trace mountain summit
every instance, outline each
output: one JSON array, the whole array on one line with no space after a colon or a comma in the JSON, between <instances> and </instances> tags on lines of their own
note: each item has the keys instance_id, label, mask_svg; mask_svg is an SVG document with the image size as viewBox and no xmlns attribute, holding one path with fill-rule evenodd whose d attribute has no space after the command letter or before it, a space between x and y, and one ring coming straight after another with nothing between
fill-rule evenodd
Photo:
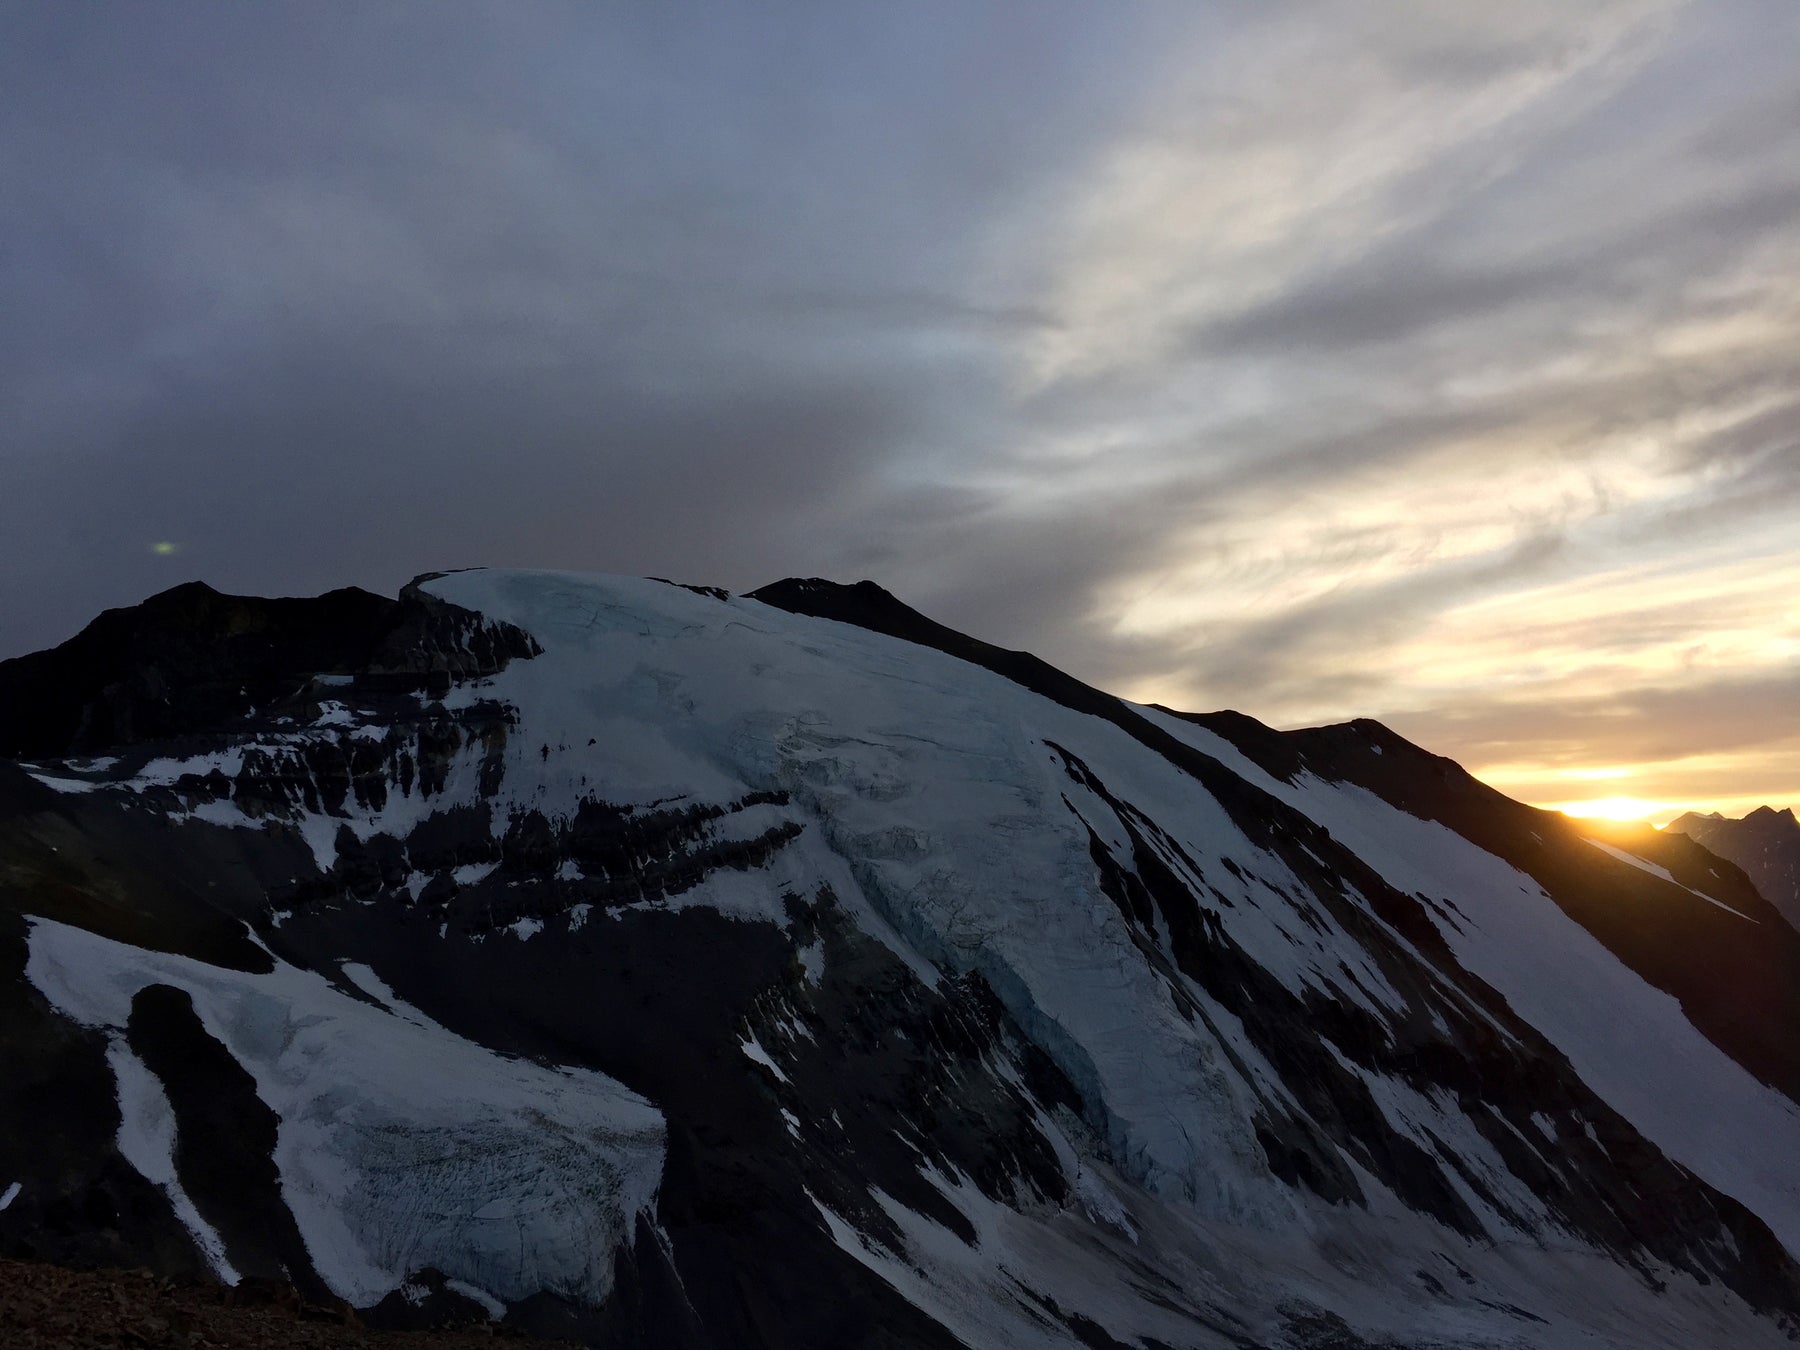
<instances>
[{"instance_id":1,"label":"mountain summit","mask_svg":"<svg viewBox=\"0 0 1800 1350\"><path fill-rule=\"evenodd\" d=\"M1281 734L1237 713L1191 715L1120 701L1043 663L938 626L876 586L790 579L746 596L652 580L478 570L422 578L393 601L356 592L279 602L183 590L107 616L65 646L0 667L0 1082L0 1254L292 1285L396 1326L477 1316L604 1346L1337 1347L1779 1346L1800 1326L1800 937L1734 867L1690 844L1651 856L1504 797L1373 721Z\"/></svg>"},{"instance_id":2,"label":"mountain summit","mask_svg":"<svg viewBox=\"0 0 1800 1350\"><path fill-rule=\"evenodd\" d=\"M1742 868L1759 890L1794 925L1800 928L1800 827L1791 808L1778 809L1765 805L1736 820L1716 814L1688 813L1668 824L1666 831L1685 834L1714 853Z\"/></svg>"}]
</instances>

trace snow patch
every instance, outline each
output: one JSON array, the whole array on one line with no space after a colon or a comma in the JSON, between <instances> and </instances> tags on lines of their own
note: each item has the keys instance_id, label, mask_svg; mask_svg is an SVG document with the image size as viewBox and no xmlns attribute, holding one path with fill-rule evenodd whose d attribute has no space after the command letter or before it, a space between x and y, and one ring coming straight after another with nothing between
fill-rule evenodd
<instances>
[{"instance_id":1,"label":"snow patch","mask_svg":"<svg viewBox=\"0 0 1800 1350\"><path fill-rule=\"evenodd\" d=\"M180 1223L187 1229L208 1266L226 1285L238 1284L240 1277L227 1259L224 1242L218 1232L200 1215L178 1180L175 1159L177 1125L173 1111L160 1080L126 1046L121 1027L109 1027L107 1061L114 1075L121 1121L117 1141L118 1153L147 1180L166 1194Z\"/></svg>"},{"instance_id":2,"label":"snow patch","mask_svg":"<svg viewBox=\"0 0 1800 1350\"><path fill-rule=\"evenodd\" d=\"M26 775L44 786L63 794L77 794L95 791L107 785L101 782L57 775L47 770L28 770Z\"/></svg>"},{"instance_id":3,"label":"snow patch","mask_svg":"<svg viewBox=\"0 0 1800 1350\"><path fill-rule=\"evenodd\" d=\"M780 1082L787 1083L791 1080L761 1045L755 1035L751 1034L740 1041L740 1047L748 1058L769 1070Z\"/></svg>"},{"instance_id":4,"label":"snow patch","mask_svg":"<svg viewBox=\"0 0 1800 1350\"><path fill-rule=\"evenodd\" d=\"M1620 847L1592 838L1586 838L1585 842L1617 859L1680 888L1688 893L1744 920L1755 923L1760 921L1712 897L1680 883L1665 867L1640 857Z\"/></svg>"},{"instance_id":5,"label":"snow patch","mask_svg":"<svg viewBox=\"0 0 1800 1350\"><path fill-rule=\"evenodd\" d=\"M421 1028L434 1029L435 1025L423 1012L401 998L366 964L347 962L341 965L340 971L353 985L373 998L390 1012Z\"/></svg>"},{"instance_id":6,"label":"snow patch","mask_svg":"<svg viewBox=\"0 0 1800 1350\"><path fill-rule=\"evenodd\" d=\"M336 1294L361 1307L374 1303L426 1265L512 1300L546 1289L591 1305L601 1302L611 1287L613 1251L631 1240L637 1214L651 1209L660 1179L665 1129L660 1114L641 1098L602 1074L505 1058L431 1023L392 995L365 967L351 967L345 975L387 1006L378 1008L344 993L321 976L281 963L263 976L217 968L183 957L139 950L60 923L33 919L26 976L58 1011L84 1025L106 1028L116 1041L108 1056L121 1087L121 1152L153 1182L173 1184L173 1115L157 1081L123 1046L120 1035L137 990L154 983L187 991L202 1022L252 1076L259 1096L280 1119L275 1156L283 1194L319 1273Z\"/></svg>"},{"instance_id":7,"label":"snow patch","mask_svg":"<svg viewBox=\"0 0 1800 1350\"><path fill-rule=\"evenodd\" d=\"M460 1279L446 1278L445 1287L454 1292L475 1302L484 1308L492 1319L497 1321L505 1318L508 1310L505 1304L484 1288Z\"/></svg>"},{"instance_id":8,"label":"snow patch","mask_svg":"<svg viewBox=\"0 0 1800 1350\"><path fill-rule=\"evenodd\" d=\"M1083 1208L1093 1221L1122 1235L1135 1244L1138 1240L1138 1232L1121 1200L1101 1179L1095 1169L1083 1167L1077 1179L1076 1195Z\"/></svg>"}]
</instances>

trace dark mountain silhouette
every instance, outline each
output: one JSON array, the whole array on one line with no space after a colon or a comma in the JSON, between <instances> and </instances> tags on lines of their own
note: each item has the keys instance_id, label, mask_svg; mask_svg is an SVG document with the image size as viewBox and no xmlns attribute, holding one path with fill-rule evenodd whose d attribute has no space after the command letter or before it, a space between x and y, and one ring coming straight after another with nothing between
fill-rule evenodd
<instances>
[{"instance_id":1,"label":"dark mountain silhouette","mask_svg":"<svg viewBox=\"0 0 1800 1350\"><path fill-rule=\"evenodd\" d=\"M1791 808L1775 809L1765 805L1736 820L1716 814L1688 813L1667 825L1667 831L1687 836L1711 852L1741 868L1765 898L1781 912L1790 924L1800 928L1800 827Z\"/></svg>"}]
</instances>

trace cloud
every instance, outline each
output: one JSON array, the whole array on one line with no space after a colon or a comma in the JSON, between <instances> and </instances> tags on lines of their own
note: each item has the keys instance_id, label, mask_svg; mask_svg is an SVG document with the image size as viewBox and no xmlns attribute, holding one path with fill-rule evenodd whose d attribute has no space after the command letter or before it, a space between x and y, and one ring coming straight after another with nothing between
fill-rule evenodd
<instances>
[{"instance_id":1,"label":"cloud","mask_svg":"<svg viewBox=\"0 0 1800 1350\"><path fill-rule=\"evenodd\" d=\"M1452 741L1487 762L1504 762L1529 749L1540 764L1561 764L1578 768L1639 758L1669 760L1743 750L1800 737L1800 714L1791 677L1766 673L1747 678L1728 674L1677 687L1628 688L1579 698L1553 697L1470 700L1456 707L1407 713L1407 724L1440 741Z\"/></svg>"},{"instance_id":2,"label":"cloud","mask_svg":"<svg viewBox=\"0 0 1800 1350\"><path fill-rule=\"evenodd\" d=\"M830 10L786 3L706 18L666 8L326 6L276 11L177 3L94 19L78 9L14 6L0 60L0 402L0 656L60 639L94 613L195 573L228 588L301 591L354 581L388 590L422 569L487 562L653 572L746 588L789 572L875 577L940 618L1130 694L1296 722L1385 714L1439 748L1524 761L1535 718L1545 764L1635 753L1692 759L1741 723L1698 710L1776 686L1792 661L1793 509L1800 490L1800 140L1788 60L1800 15L1789 2L1616 0L1574 11L1549 1L1493 8L1041 6L1031 23L976 5ZM1652 710L1680 695L1695 733L1673 748Z\"/></svg>"},{"instance_id":3,"label":"cloud","mask_svg":"<svg viewBox=\"0 0 1800 1350\"><path fill-rule=\"evenodd\" d=\"M10 94L0 124L7 253L0 294L0 394L9 410L0 455L15 492L0 503L5 653L60 638L102 604L129 602L170 579L142 562L144 537L191 540L183 561L220 585L302 590L352 579L389 588L419 569L475 560L666 572L749 586L778 571L829 570L867 528L838 507L848 493L981 415L983 348L1036 321L1029 307L967 286L958 229L1025 164L1081 139L1080 121L1112 86L1097 78L1122 43L1069 17L1045 38L976 32L969 52L944 43L927 16L826 19L797 9L697 26L682 18L489 7L248 15L177 4L99 25L35 10L0 62ZM1058 96L1027 117L1014 101L1042 84ZM998 81L980 53L1003 47L1014 61Z\"/></svg>"},{"instance_id":4,"label":"cloud","mask_svg":"<svg viewBox=\"0 0 1800 1350\"><path fill-rule=\"evenodd\" d=\"M1524 696L1516 701L1492 700L1395 717L1391 723L1404 734L1458 760L1508 794L1543 804L1562 804L1620 795L1641 797L1652 803L1651 818L1661 823L1690 808L1706 807L1738 814L1762 804L1780 805L1800 800L1800 718L1791 677L1766 675L1752 678L1725 676L1677 688L1621 689L1612 694L1582 698Z\"/></svg>"}]
</instances>

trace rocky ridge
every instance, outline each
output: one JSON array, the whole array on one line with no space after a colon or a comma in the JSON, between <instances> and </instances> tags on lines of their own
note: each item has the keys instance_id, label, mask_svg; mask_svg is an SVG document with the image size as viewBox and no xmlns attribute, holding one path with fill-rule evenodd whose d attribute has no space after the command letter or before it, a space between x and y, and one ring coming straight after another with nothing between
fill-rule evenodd
<instances>
[{"instance_id":1,"label":"rocky ridge","mask_svg":"<svg viewBox=\"0 0 1800 1350\"><path fill-rule=\"evenodd\" d=\"M1714 814L1689 812L1668 824L1666 832L1687 836L1710 852L1742 868L1760 892L1779 910L1791 925L1800 928L1800 825L1791 809L1762 806L1738 820Z\"/></svg>"}]
</instances>

